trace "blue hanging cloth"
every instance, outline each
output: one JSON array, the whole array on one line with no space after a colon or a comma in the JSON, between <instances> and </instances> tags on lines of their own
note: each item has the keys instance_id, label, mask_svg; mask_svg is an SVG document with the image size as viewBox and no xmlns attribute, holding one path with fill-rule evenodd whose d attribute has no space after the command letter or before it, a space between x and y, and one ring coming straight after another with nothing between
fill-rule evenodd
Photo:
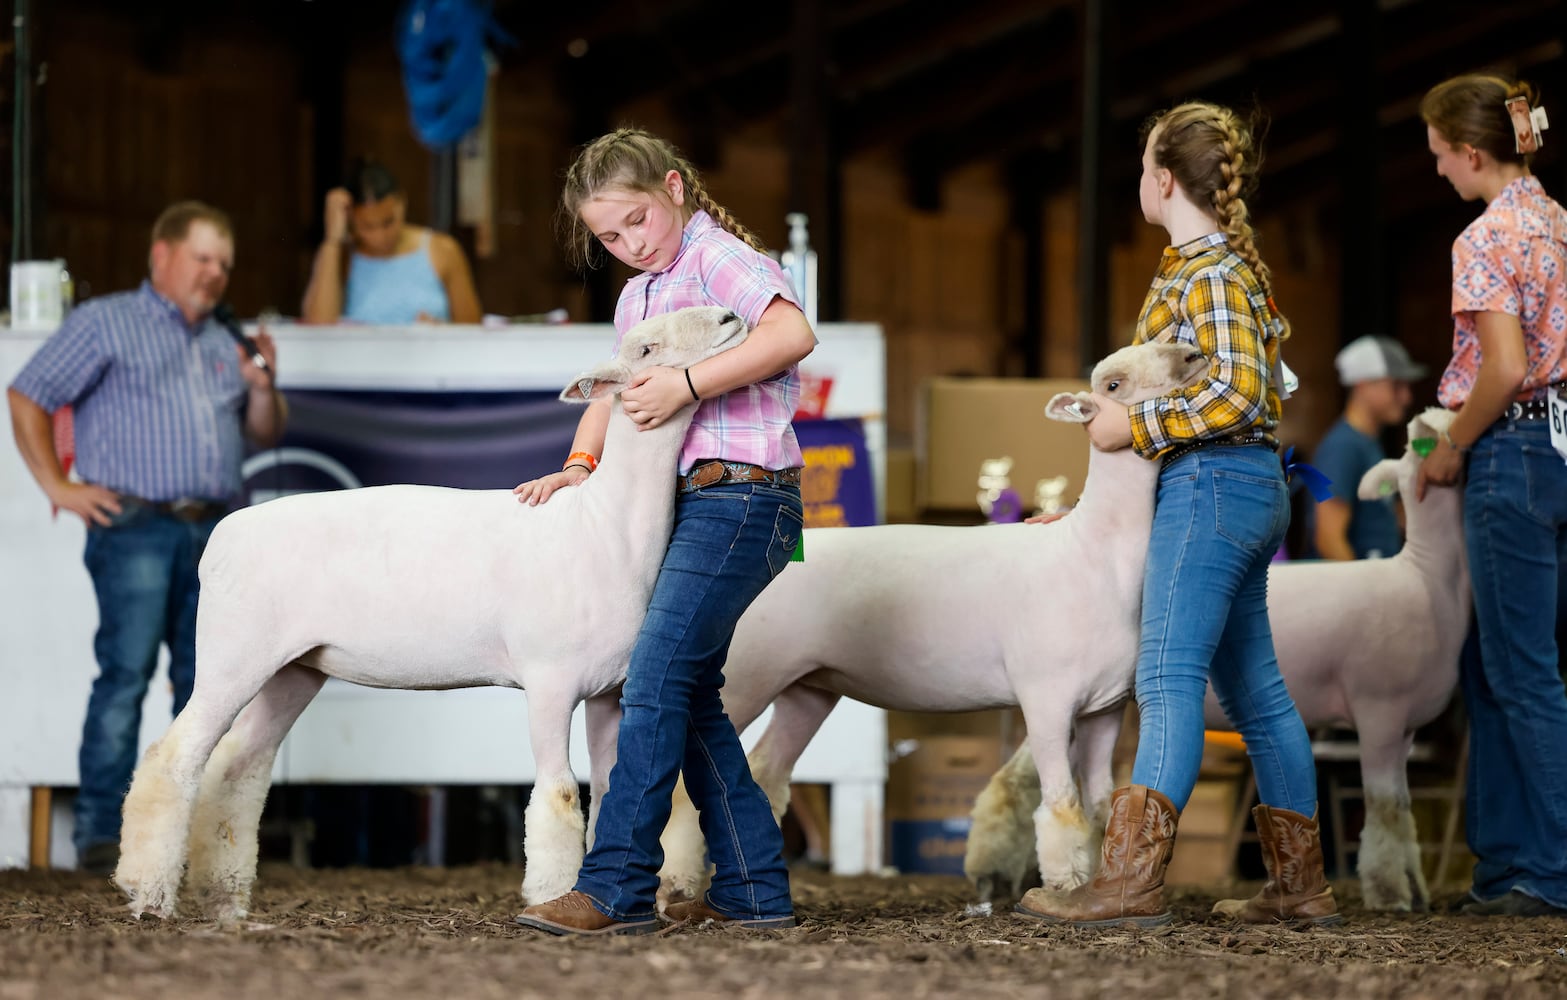
<instances>
[{"instance_id":1,"label":"blue hanging cloth","mask_svg":"<svg viewBox=\"0 0 1567 1000\"><path fill-rule=\"evenodd\" d=\"M416 135L427 148L450 147L480 124L487 88L486 42L516 43L495 21L488 0L411 0L399 15L395 41Z\"/></svg>"}]
</instances>

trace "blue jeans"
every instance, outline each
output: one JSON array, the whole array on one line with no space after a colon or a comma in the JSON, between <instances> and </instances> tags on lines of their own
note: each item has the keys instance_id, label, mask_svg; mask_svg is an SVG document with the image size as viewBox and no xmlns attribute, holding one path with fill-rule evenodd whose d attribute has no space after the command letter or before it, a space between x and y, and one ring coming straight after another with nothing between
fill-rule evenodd
<instances>
[{"instance_id":1,"label":"blue jeans","mask_svg":"<svg viewBox=\"0 0 1567 1000\"><path fill-rule=\"evenodd\" d=\"M781 832L766 796L752 778L742 745L721 703L722 670L738 619L763 588L785 567L801 536L803 511L798 489L761 484L733 484L706 488L678 497L673 535L633 652L622 694L617 759L597 815L593 848L585 859L576 884L603 913L623 921L652 917L663 854L659 839L670 815L674 780L682 773L716 870L708 896L709 905L727 916L743 919L783 917L793 913Z\"/></svg>"},{"instance_id":2,"label":"blue jeans","mask_svg":"<svg viewBox=\"0 0 1567 1000\"><path fill-rule=\"evenodd\" d=\"M1140 736L1131 781L1161 791L1179 810L1185 807L1198 778L1204 743L1204 698L1210 679L1227 717L1243 737L1254 768L1260 802L1311 816L1317 809L1315 768L1308 733L1279 673L1266 604L1268 566L1282 540L1289 521L1288 495L1279 458L1263 446L1205 447L1170 462L1161 472L1144 584L1136 694L1140 712Z\"/></svg>"},{"instance_id":3,"label":"blue jeans","mask_svg":"<svg viewBox=\"0 0 1567 1000\"><path fill-rule=\"evenodd\" d=\"M174 690L173 711L177 715L191 695L195 673L195 627L199 588L197 566L217 518L189 524L127 499L109 527L89 525L83 556L95 589L100 621L93 645L99 669L90 694L79 753L80 790L75 803L74 842L79 853L98 843L118 843L121 826L121 807L135 766L143 700L156 667L160 645L166 643L170 651L170 675Z\"/></svg>"},{"instance_id":4,"label":"blue jeans","mask_svg":"<svg viewBox=\"0 0 1567 1000\"><path fill-rule=\"evenodd\" d=\"M1477 860L1471 892L1485 900L1515 889L1558 907L1567 907L1567 695L1560 675L1556 631L1562 571L1567 565L1567 465L1550 446L1548 420L1500 422L1476 441L1469 456L1464 498L1465 535L1474 595L1480 656L1466 655L1461 668L1461 689L1472 730L1466 792L1467 840Z\"/></svg>"}]
</instances>

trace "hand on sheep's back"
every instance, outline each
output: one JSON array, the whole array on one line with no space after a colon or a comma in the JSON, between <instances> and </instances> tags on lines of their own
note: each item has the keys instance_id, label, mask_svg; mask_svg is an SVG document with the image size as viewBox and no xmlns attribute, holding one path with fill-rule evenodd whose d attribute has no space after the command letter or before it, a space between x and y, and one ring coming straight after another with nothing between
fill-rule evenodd
<instances>
[{"instance_id":1,"label":"hand on sheep's back","mask_svg":"<svg viewBox=\"0 0 1567 1000\"><path fill-rule=\"evenodd\" d=\"M580 465L573 465L558 472L519 484L512 490L520 503L531 506L546 502L556 490L566 487L579 485L587 479L590 474L586 468Z\"/></svg>"},{"instance_id":2,"label":"hand on sheep's back","mask_svg":"<svg viewBox=\"0 0 1567 1000\"><path fill-rule=\"evenodd\" d=\"M1070 510L1041 514L1037 514L1024 519L1024 524L1046 524L1051 523L1067 516L1070 512Z\"/></svg>"}]
</instances>

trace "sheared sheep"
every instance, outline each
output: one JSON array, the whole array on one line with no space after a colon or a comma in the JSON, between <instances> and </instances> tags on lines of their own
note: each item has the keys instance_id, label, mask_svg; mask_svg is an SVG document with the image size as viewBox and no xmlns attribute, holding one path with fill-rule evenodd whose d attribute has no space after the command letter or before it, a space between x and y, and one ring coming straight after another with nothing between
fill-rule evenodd
<instances>
[{"instance_id":1,"label":"sheared sheep","mask_svg":"<svg viewBox=\"0 0 1567 1000\"><path fill-rule=\"evenodd\" d=\"M1279 563L1269 573L1270 620L1282 675L1308 727L1349 726L1358 732L1366 810L1358 863L1364 901L1368 909L1406 912L1428 908L1429 896L1408 790L1407 763L1415 730L1437 718L1450 703L1457 681L1458 662L1470 618L1470 586L1463 540L1461 487L1431 487L1421 503L1413 498L1420 458L1415 441L1434 438L1451 423L1454 414L1434 407L1410 420L1407 429L1410 445L1399 459L1386 459L1366 472L1358 487L1362 499L1372 499L1397 490L1405 500L1407 542L1398 554L1386 559ZM1018 890L1033 864L1026 819L1038 793L1026 743L993 779L976 804L964 868L986 899L1000 883ZM1209 728L1230 728L1210 687L1204 710Z\"/></svg>"},{"instance_id":2,"label":"sheared sheep","mask_svg":"<svg viewBox=\"0 0 1567 1000\"><path fill-rule=\"evenodd\" d=\"M947 712L1021 705L1038 759L1052 762L1043 777L1045 803L1036 815L1041 862L1053 886L1068 889L1091 875L1111 793L1109 768L1085 775L1081 799L1073 762L1108 759L1135 668L1142 579L1159 466L1130 451L1092 452L1081 502L1071 516L1048 525L1011 524L967 527L912 525L806 529L805 562L788 566L741 617L725 668L724 707L741 731L772 703L773 718L749 757L754 775L781 817L794 762L841 695L896 710ZM1120 349L1096 365L1090 383L1100 393L1130 404L1190 383L1209 369L1208 359L1188 345L1150 344ZM697 893L707 876L702 841L687 800L677 795L677 811L666 831L661 893L667 899ZM1098 411L1089 393L1053 396L1045 410L1051 419L1087 423Z\"/></svg>"},{"instance_id":3,"label":"sheared sheep","mask_svg":"<svg viewBox=\"0 0 1567 1000\"><path fill-rule=\"evenodd\" d=\"M129 897L132 914L174 915L189 842L190 882L209 916L229 922L245 915L256 870L257 830L277 746L328 676L374 687L432 689L495 685L526 689L528 733L539 774L526 815L527 862L522 893L531 902L569 891L584 853L584 826L567 748L574 706L586 699L595 802L613 761L620 685L672 530L677 460L695 407L653 430L639 431L621 409L618 394L638 372L654 366L685 367L744 340L746 323L722 307L698 307L654 317L627 332L614 359L574 379L560 397L579 404L615 394L600 468L587 480L538 506L520 505L509 490L467 490L401 485L285 497L237 512L219 522L200 565L202 591L197 620L197 675L191 701L141 760L125 802L121 857L114 879Z\"/></svg>"}]
</instances>

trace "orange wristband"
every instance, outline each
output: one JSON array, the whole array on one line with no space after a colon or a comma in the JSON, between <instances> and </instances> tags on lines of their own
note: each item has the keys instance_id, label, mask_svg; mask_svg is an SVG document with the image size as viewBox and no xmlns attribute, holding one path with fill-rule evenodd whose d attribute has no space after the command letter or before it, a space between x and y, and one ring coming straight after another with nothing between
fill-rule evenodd
<instances>
[{"instance_id":1,"label":"orange wristband","mask_svg":"<svg viewBox=\"0 0 1567 1000\"><path fill-rule=\"evenodd\" d=\"M598 460L592 455L585 452L574 452L569 455L562 469L573 464L584 464L590 473L597 470Z\"/></svg>"}]
</instances>

